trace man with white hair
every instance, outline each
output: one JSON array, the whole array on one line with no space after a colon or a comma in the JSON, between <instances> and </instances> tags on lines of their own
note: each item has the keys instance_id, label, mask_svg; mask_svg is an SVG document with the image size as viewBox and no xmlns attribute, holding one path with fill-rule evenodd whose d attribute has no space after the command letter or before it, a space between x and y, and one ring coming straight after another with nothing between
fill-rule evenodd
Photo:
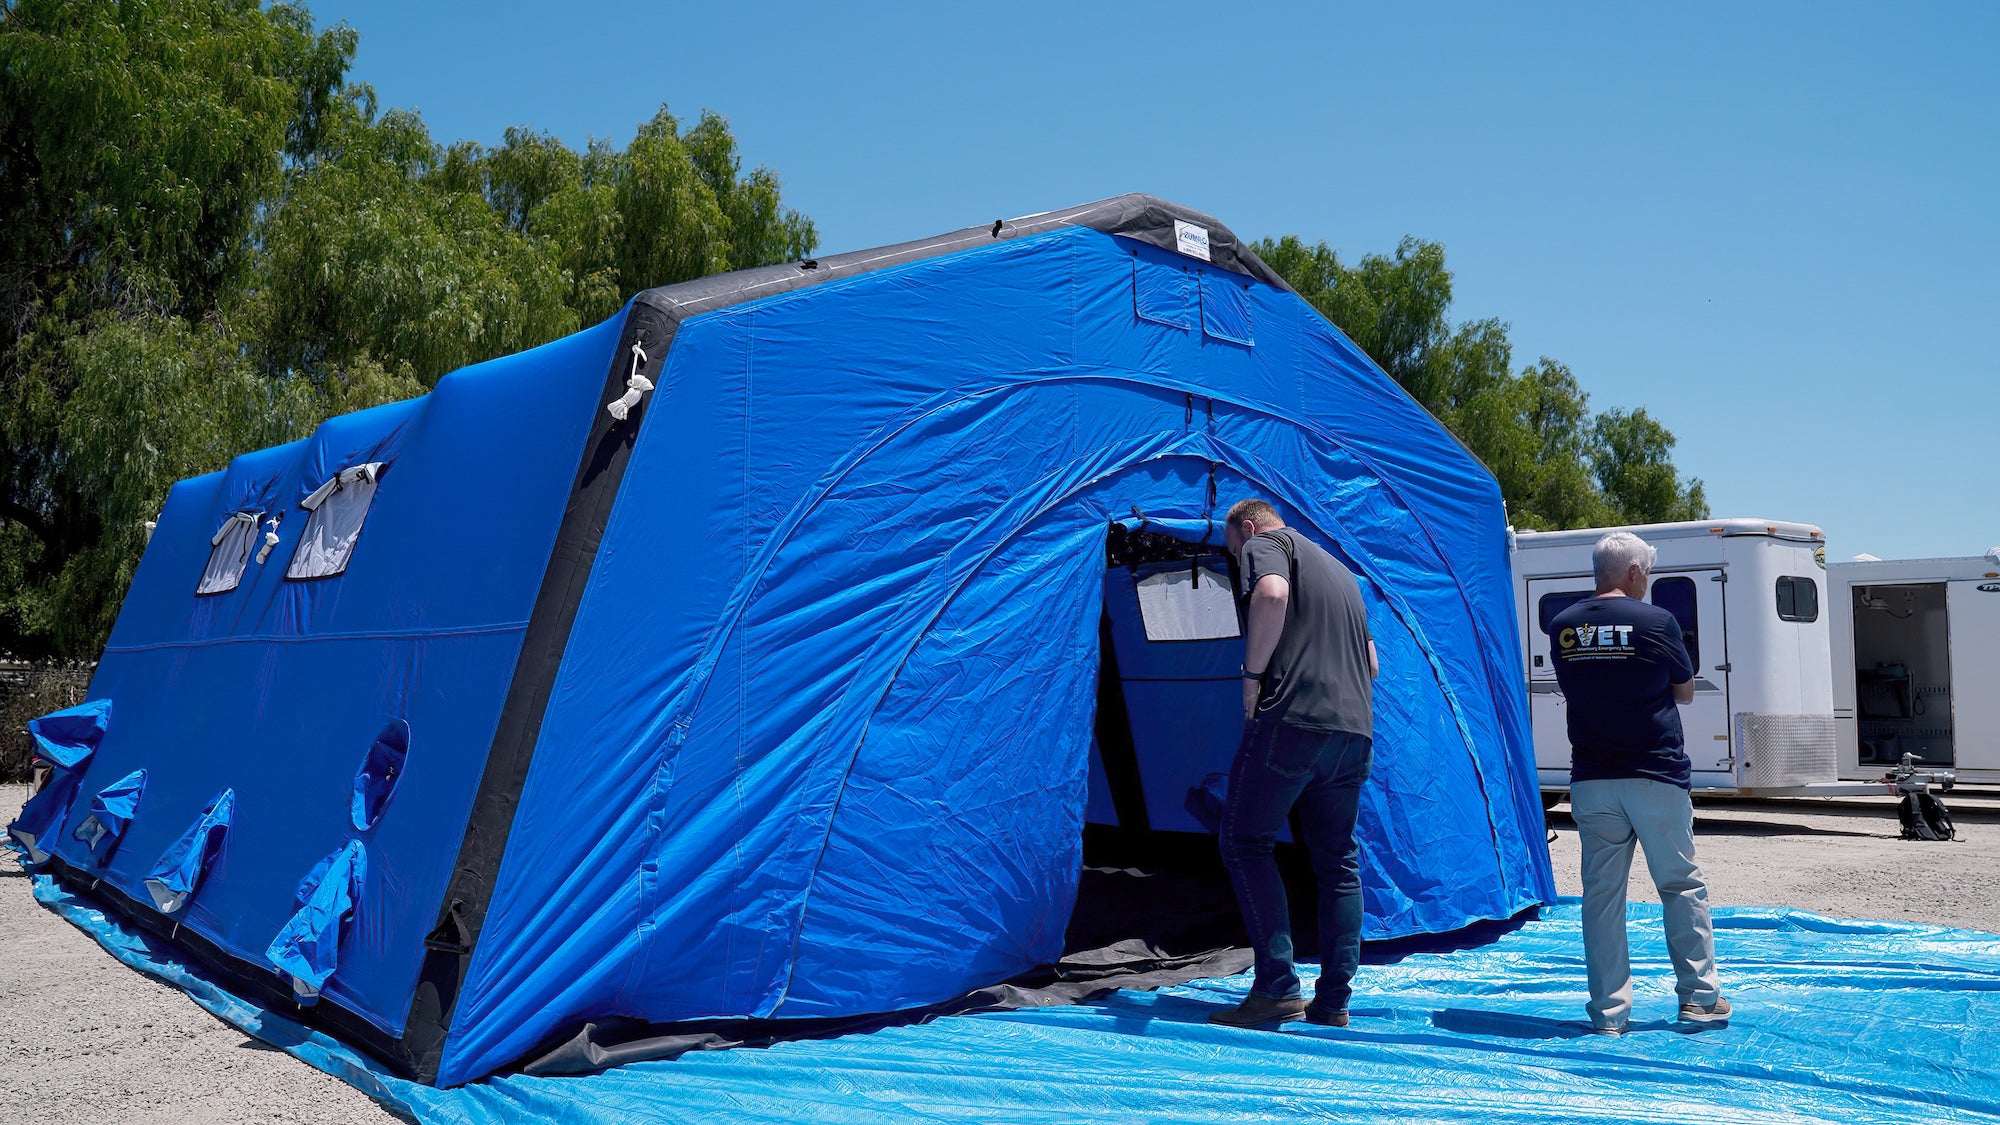
<instances>
[{"instance_id":1,"label":"man with white hair","mask_svg":"<svg viewBox=\"0 0 2000 1125\"><path fill-rule=\"evenodd\" d=\"M1582 845L1583 931L1591 1029L1599 1035L1622 1036L1628 1028L1632 994L1626 923L1627 885L1635 843L1642 847L1663 906L1668 951L1674 967L1682 1022L1726 1022L1731 1010L1718 985L1706 884L1695 862L1688 758L1677 706L1693 701L1695 674L1674 615L1644 601L1656 552L1635 534L1618 530L1601 537L1594 550L1595 596L1567 608L1548 625L1558 683L1565 696L1572 755L1570 802Z\"/></svg>"}]
</instances>

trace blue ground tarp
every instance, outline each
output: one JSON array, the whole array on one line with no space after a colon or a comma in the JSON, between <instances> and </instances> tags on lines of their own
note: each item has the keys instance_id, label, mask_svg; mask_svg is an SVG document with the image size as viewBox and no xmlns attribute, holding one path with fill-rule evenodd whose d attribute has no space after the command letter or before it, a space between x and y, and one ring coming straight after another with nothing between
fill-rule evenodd
<instances>
[{"instance_id":1,"label":"blue ground tarp","mask_svg":"<svg viewBox=\"0 0 2000 1125\"><path fill-rule=\"evenodd\" d=\"M575 1078L500 1077L445 1091L393 1078L340 1043L232 995L39 874L35 894L130 965L179 985L210 1011L423 1123L688 1121L991 1122L1355 1120L1530 1122L1684 1121L1745 1123L2000 1122L2000 935L1910 924L1836 920L1789 909L1735 908L1715 912L1718 952L1737 1015L1727 1026L1694 1032L1678 1029L1656 906L1634 906L1635 1031L1623 1040L1587 1036L1580 1023L1583 977L1575 900L1478 949L1416 954L1363 968L1347 1030L1292 1024L1280 1033L1209 1026L1206 1013L1245 994L1248 974L1146 993L1120 992L1099 1003L961 1016L834 1039L702 1053Z\"/></svg>"}]
</instances>

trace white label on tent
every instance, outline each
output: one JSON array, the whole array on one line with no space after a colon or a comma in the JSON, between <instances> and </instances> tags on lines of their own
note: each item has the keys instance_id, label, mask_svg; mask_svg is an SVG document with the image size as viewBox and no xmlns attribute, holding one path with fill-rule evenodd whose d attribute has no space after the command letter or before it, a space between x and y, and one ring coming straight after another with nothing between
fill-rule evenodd
<instances>
[{"instance_id":1,"label":"white label on tent","mask_svg":"<svg viewBox=\"0 0 2000 1125\"><path fill-rule=\"evenodd\" d=\"M1240 627L1227 578L1204 566L1198 586L1190 569L1176 567L1137 580L1137 596L1147 641L1187 641L1231 638L1240 635Z\"/></svg>"},{"instance_id":2,"label":"white label on tent","mask_svg":"<svg viewBox=\"0 0 2000 1125\"><path fill-rule=\"evenodd\" d=\"M1209 236L1206 228L1177 219L1174 223L1175 243L1177 250L1185 255L1205 261L1210 261Z\"/></svg>"}]
</instances>

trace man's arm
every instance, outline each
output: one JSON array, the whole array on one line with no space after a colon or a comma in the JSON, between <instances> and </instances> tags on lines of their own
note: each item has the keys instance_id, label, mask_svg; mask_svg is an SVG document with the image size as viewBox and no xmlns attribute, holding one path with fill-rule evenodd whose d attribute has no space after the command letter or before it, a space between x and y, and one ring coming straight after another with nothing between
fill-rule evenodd
<instances>
[{"instance_id":1,"label":"man's arm","mask_svg":"<svg viewBox=\"0 0 2000 1125\"><path fill-rule=\"evenodd\" d=\"M1244 712L1246 719L1254 715L1260 689L1260 681L1248 677L1265 672L1283 630L1289 595L1289 581L1282 575L1268 574L1259 579L1253 589L1246 612L1246 643L1243 688Z\"/></svg>"},{"instance_id":2,"label":"man's arm","mask_svg":"<svg viewBox=\"0 0 2000 1125\"><path fill-rule=\"evenodd\" d=\"M1371 639L1368 644L1369 671L1371 680L1379 676L1379 660L1375 644Z\"/></svg>"},{"instance_id":3,"label":"man's arm","mask_svg":"<svg viewBox=\"0 0 2000 1125\"><path fill-rule=\"evenodd\" d=\"M1672 696L1677 705L1685 705L1693 702L1695 693L1694 681L1690 679L1686 681L1670 685Z\"/></svg>"}]
</instances>

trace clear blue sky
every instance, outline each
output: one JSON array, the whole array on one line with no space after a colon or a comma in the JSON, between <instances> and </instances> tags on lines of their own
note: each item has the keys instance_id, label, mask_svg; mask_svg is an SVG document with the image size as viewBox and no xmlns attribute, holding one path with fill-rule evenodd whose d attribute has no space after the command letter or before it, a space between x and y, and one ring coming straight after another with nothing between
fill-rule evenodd
<instances>
[{"instance_id":1,"label":"clear blue sky","mask_svg":"<svg viewBox=\"0 0 2000 1125\"><path fill-rule=\"evenodd\" d=\"M688 121L706 107L728 116L747 162L776 170L787 202L815 219L825 253L861 248L1130 191L1152 192L1209 212L1247 238L1294 233L1353 257L1391 249L1405 233L1443 242L1456 277L1454 317L1510 321L1517 367L1545 354L1571 365L1598 408L1644 406L1677 433L1679 467L1706 482L1714 514L1796 519L1826 527L1832 557L1976 554L2000 542L2000 352L2000 66L2000 4L1463 5L1199 4L471 4L320 0L314 14L362 33L354 77L374 84L383 105L419 109L438 138L496 142L512 123L549 131L576 146L595 135L620 144L663 102Z\"/></svg>"}]
</instances>

